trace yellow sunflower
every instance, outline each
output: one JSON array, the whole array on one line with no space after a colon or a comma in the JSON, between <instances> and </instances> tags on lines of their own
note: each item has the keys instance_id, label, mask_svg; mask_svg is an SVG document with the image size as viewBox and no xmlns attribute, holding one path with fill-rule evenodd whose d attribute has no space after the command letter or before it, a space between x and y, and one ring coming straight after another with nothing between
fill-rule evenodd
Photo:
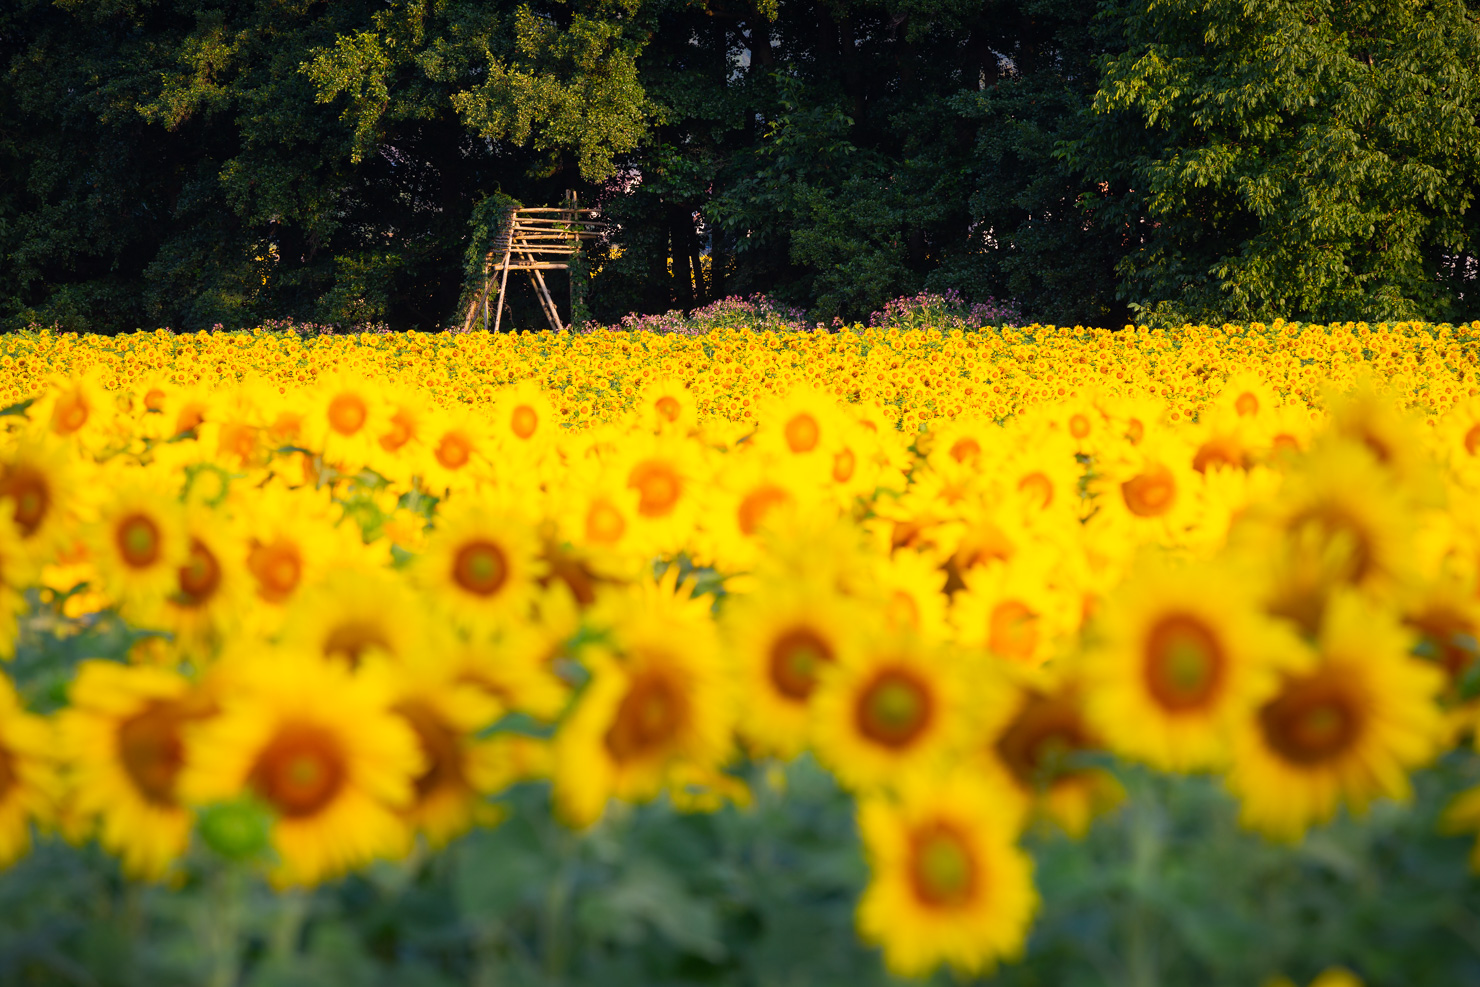
<instances>
[{"instance_id":1,"label":"yellow sunflower","mask_svg":"<svg viewBox=\"0 0 1480 987\"><path fill-rule=\"evenodd\" d=\"M1377 601L1394 599L1413 579L1412 542L1412 508L1365 447L1347 441L1320 443L1286 478L1276 499L1250 507L1230 534L1230 546L1273 575L1265 607L1273 613L1293 621L1309 636L1321 625L1326 598L1336 589L1353 587Z\"/></svg>"},{"instance_id":2,"label":"yellow sunflower","mask_svg":"<svg viewBox=\"0 0 1480 987\"><path fill-rule=\"evenodd\" d=\"M9 678L0 673L0 867L9 866L30 848L30 825L33 821L48 822L54 813L57 784L52 723L24 709Z\"/></svg>"},{"instance_id":3,"label":"yellow sunflower","mask_svg":"<svg viewBox=\"0 0 1480 987\"><path fill-rule=\"evenodd\" d=\"M989 973L1000 960L1020 957L1040 899L1032 883L1032 859L1016 845L1013 821L1000 811L1000 795L978 777L959 772L938 780L912 776L903 783L898 799L877 795L865 798L858 807L859 828L872 876L858 905L858 931L865 940L882 945L886 966L898 976L924 977L944 963L964 977Z\"/></svg>"},{"instance_id":4,"label":"yellow sunflower","mask_svg":"<svg viewBox=\"0 0 1480 987\"><path fill-rule=\"evenodd\" d=\"M28 608L23 592L27 583L25 558L20 536L12 520L0 512L0 660L13 656L18 630L18 617Z\"/></svg>"},{"instance_id":5,"label":"yellow sunflower","mask_svg":"<svg viewBox=\"0 0 1480 987\"><path fill-rule=\"evenodd\" d=\"M413 588L389 570L358 566L337 569L299 595L286 611L280 635L283 646L356 667L371 654L378 652L401 664L413 661L426 654L444 651L447 647L437 623L426 619L426 604Z\"/></svg>"},{"instance_id":6,"label":"yellow sunflower","mask_svg":"<svg viewBox=\"0 0 1480 987\"><path fill-rule=\"evenodd\" d=\"M764 583L757 593L728 601L723 623L748 715L741 720L738 730L756 752L788 759L802 750L808 738L811 700L815 694L821 668L847 658L856 647L869 622L865 608L857 601L840 595L834 587L792 580Z\"/></svg>"},{"instance_id":7,"label":"yellow sunflower","mask_svg":"<svg viewBox=\"0 0 1480 987\"><path fill-rule=\"evenodd\" d=\"M951 599L950 618L957 642L986 652L998 659L1030 665L1046 662L1065 638L1077 628L1077 609L1075 597L1054 587L1046 553L1023 553L1011 562L998 562L969 571L963 588Z\"/></svg>"},{"instance_id":8,"label":"yellow sunflower","mask_svg":"<svg viewBox=\"0 0 1480 987\"><path fill-rule=\"evenodd\" d=\"M69 705L58 718L60 748L68 768L71 794L69 811L79 817L98 821L101 845L120 856L127 875L150 880L161 879L188 846L194 813L177 798L176 786L185 758L184 734L191 724L207 719L214 705L208 696L182 676L159 666L120 664L95 659L81 664L69 690Z\"/></svg>"},{"instance_id":9,"label":"yellow sunflower","mask_svg":"<svg viewBox=\"0 0 1480 987\"><path fill-rule=\"evenodd\" d=\"M426 441L426 450L421 460L421 476L426 489L437 496L471 490L490 478L490 458L494 450L494 443L483 421L465 408L440 410L428 416L422 427Z\"/></svg>"},{"instance_id":10,"label":"yellow sunflower","mask_svg":"<svg viewBox=\"0 0 1480 987\"><path fill-rule=\"evenodd\" d=\"M20 535L23 554L21 579L32 576L75 537L81 477L74 464L70 450L55 438L36 432L30 432L6 441L7 447L0 454L0 501L9 501L5 507Z\"/></svg>"},{"instance_id":11,"label":"yellow sunflower","mask_svg":"<svg viewBox=\"0 0 1480 987\"><path fill-rule=\"evenodd\" d=\"M1098 732L1119 752L1167 771L1186 771L1220 766L1228 758L1230 730L1276 690L1279 671L1300 664L1304 649L1287 628L1262 614L1248 574L1217 564L1178 565L1155 557L1146 559L1107 600L1098 615L1094 645L1083 658L1082 673L1088 687L1088 713Z\"/></svg>"},{"instance_id":12,"label":"yellow sunflower","mask_svg":"<svg viewBox=\"0 0 1480 987\"><path fill-rule=\"evenodd\" d=\"M539 559L539 543L529 516L512 500L491 494L464 494L439 505L434 530L428 535L412 572L431 602L457 626L479 634L492 633L508 622L526 619L538 581L546 573Z\"/></svg>"},{"instance_id":13,"label":"yellow sunflower","mask_svg":"<svg viewBox=\"0 0 1480 987\"><path fill-rule=\"evenodd\" d=\"M844 660L821 667L819 688L813 700L813 745L817 755L846 788L862 791L889 786L911 772L934 770L962 751L971 742L973 708L984 680L974 681L964 673L963 663L941 646L904 633L876 636Z\"/></svg>"},{"instance_id":14,"label":"yellow sunflower","mask_svg":"<svg viewBox=\"0 0 1480 987\"><path fill-rule=\"evenodd\" d=\"M549 398L533 380L524 380L501 391L494 402L491 417L492 438L503 451L502 461L514 461L509 465L533 463L543 459L556 441L559 427L559 417Z\"/></svg>"},{"instance_id":15,"label":"yellow sunflower","mask_svg":"<svg viewBox=\"0 0 1480 987\"><path fill-rule=\"evenodd\" d=\"M82 448L93 449L103 438L116 417L116 406L104 389L102 379L104 372L101 367L94 367L66 378L56 378L50 382L44 395L30 414L33 420L46 421L52 433L63 440L76 443Z\"/></svg>"},{"instance_id":16,"label":"yellow sunflower","mask_svg":"<svg viewBox=\"0 0 1480 987\"><path fill-rule=\"evenodd\" d=\"M145 469L124 467L108 473L103 494L96 508L97 519L88 527L85 540L103 592L118 603L125 613L151 618L177 588L179 569L189 561L190 546L177 489L162 482L160 477Z\"/></svg>"},{"instance_id":17,"label":"yellow sunflower","mask_svg":"<svg viewBox=\"0 0 1480 987\"><path fill-rule=\"evenodd\" d=\"M212 653L231 629L239 625L243 614L250 608L253 587L251 577L245 566L246 551L235 526L226 522L221 512L196 503L185 508L185 532L189 542L187 560L177 569L174 591L168 595L158 613L162 627L173 632L179 641L205 654Z\"/></svg>"},{"instance_id":18,"label":"yellow sunflower","mask_svg":"<svg viewBox=\"0 0 1480 987\"><path fill-rule=\"evenodd\" d=\"M222 693L220 713L188 738L186 766L179 779L179 793L190 804L209 804L253 795L274 815L271 838L278 859L271 876L278 886L312 885L405 847L405 824L400 813L413 803L415 779L427 769L415 730L392 709L397 697L394 678L377 662L352 672L344 663L327 661L312 653L286 650L260 658L237 656L231 689Z\"/></svg>"},{"instance_id":19,"label":"yellow sunflower","mask_svg":"<svg viewBox=\"0 0 1480 987\"><path fill-rule=\"evenodd\" d=\"M273 629L282 617L282 608L297 596L303 587L318 583L327 573L339 568L366 564L370 557L357 526L349 522L336 524L338 510L327 492L304 488L293 490L272 484L253 491L251 500L232 504L241 520L245 539L245 563L260 605L251 608L252 622Z\"/></svg>"},{"instance_id":20,"label":"yellow sunflower","mask_svg":"<svg viewBox=\"0 0 1480 987\"><path fill-rule=\"evenodd\" d=\"M1244 719L1234 734L1234 759L1227 783L1241 801L1241 820L1248 826L1278 839L1299 840L1309 825L1329 820L1340 803L1359 811L1377 796L1404 800L1410 792L1407 772L1435 756L1444 723L1434 699L1444 680L1440 670L1408 654L1412 639L1391 614L1374 608L1355 593L1343 590L1332 596L1321 627L1317 652L1305 667L1283 673L1277 691Z\"/></svg>"},{"instance_id":21,"label":"yellow sunflower","mask_svg":"<svg viewBox=\"0 0 1480 987\"><path fill-rule=\"evenodd\" d=\"M613 466L623 485L637 494L636 526L632 534L634 545L650 555L670 555L696 548L695 528L706 503L706 485L710 477L705 449L696 441L672 435L650 436L638 434L625 443Z\"/></svg>"},{"instance_id":22,"label":"yellow sunflower","mask_svg":"<svg viewBox=\"0 0 1480 987\"><path fill-rule=\"evenodd\" d=\"M647 384L637 399L635 405L643 426L652 431L671 431L685 435L693 431L697 423L697 404L682 378L666 375L655 378Z\"/></svg>"},{"instance_id":23,"label":"yellow sunflower","mask_svg":"<svg viewBox=\"0 0 1480 987\"><path fill-rule=\"evenodd\" d=\"M386 432L388 416L381 397L381 388L369 379L345 372L327 375L317 382L311 393L309 409L305 421L306 438L314 451L321 453L325 462L346 473L353 473L374 460L379 438Z\"/></svg>"},{"instance_id":24,"label":"yellow sunflower","mask_svg":"<svg viewBox=\"0 0 1480 987\"><path fill-rule=\"evenodd\" d=\"M476 733L494 722L500 710L498 703L476 686L456 680L456 665L443 656L431 656L398 669L398 690L392 709L414 729L423 756L424 768L413 778L413 799L401 812L410 827L424 835L431 847L440 847L478 823L489 824L498 820L497 808L485 800L507 776L503 745L478 738Z\"/></svg>"},{"instance_id":25,"label":"yellow sunflower","mask_svg":"<svg viewBox=\"0 0 1480 987\"><path fill-rule=\"evenodd\" d=\"M1074 763L1073 757L1104 749L1102 740L1085 713L1085 690L1080 680L1062 672L1013 666L1003 680L1009 697L995 709L984 711L983 719L988 722L986 742L968 764L981 771L998 790L1016 797L1003 799L1003 811L1015 811L1027 818L1051 821L1073 838L1083 837L1094 817L1116 806L1124 797L1124 790L1109 771Z\"/></svg>"},{"instance_id":26,"label":"yellow sunflower","mask_svg":"<svg viewBox=\"0 0 1480 987\"><path fill-rule=\"evenodd\" d=\"M614 600L604 615L611 647L593 648L586 659L592 678L556 737L554 796L559 813L574 826L588 826L599 819L611 797L633 802L648 800L669 786L682 786L695 775L718 768L732 751L733 696L706 603L684 599L688 588L675 585L676 566L655 585L630 591L623 606Z\"/></svg>"}]
</instances>

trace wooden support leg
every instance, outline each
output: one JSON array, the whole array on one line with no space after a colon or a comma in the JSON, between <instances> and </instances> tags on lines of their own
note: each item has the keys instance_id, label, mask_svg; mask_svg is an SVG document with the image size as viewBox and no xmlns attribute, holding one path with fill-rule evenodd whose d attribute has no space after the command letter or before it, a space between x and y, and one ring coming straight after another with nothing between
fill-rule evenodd
<instances>
[{"instance_id":1,"label":"wooden support leg","mask_svg":"<svg viewBox=\"0 0 1480 987\"><path fill-rule=\"evenodd\" d=\"M533 269L529 271L534 280L545 304L547 317L555 331L561 331L563 327L559 319L558 310L541 273L538 269Z\"/></svg>"}]
</instances>

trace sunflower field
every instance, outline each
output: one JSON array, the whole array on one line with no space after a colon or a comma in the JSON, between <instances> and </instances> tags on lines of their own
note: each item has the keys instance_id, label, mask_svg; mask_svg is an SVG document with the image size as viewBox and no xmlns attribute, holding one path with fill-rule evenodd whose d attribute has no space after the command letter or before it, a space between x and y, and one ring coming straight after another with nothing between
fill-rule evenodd
<instances>
[{"instance_id":1,"label":"sunflower field","mask_svg":"<svg viewBox=\"0 0 1480 987\"><path fill-rule=\"evenodd\" d=\"M1400 985L1480 983L1480 885L1470 871L1480 815L1480 325L1276 323L1172 330L915 326L516 334L142 333L103 338L30 331L0 338L0 984L112 985L881 984L916 978L1023 985Z\"/></svg>"}]
</instances>

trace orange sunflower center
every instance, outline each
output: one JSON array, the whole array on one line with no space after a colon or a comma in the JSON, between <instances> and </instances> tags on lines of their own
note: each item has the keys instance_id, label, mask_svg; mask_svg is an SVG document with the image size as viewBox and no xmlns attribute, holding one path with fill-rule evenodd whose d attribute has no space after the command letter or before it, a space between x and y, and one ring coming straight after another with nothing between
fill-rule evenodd
<instances>
[{"instance_id":1,"label":"orange sunflower center","mask_svg":"<svg viewBox=\"0 0 1480 987\"><path fill-rule=\"evenodd\" d=\"M627 486L637 491L639 498L638 510L643 516L653 518L665 516L672 511L682 493L682 482L678 474L671 464L660 460L646 460L635 465L629 474Z\"/></svg>"},{"instance_id":2,"label":"orange sunflower center","mask_svg":"<svg viewBox=\"0 0 1480 987\"><path fill-rule=\"evenodd\" d=\"M1242 418L1258 414L1260 406L1258 398L1251 392L1245 391L1238 396L1234 404L1235 411Z\"/></svg>"},{"instance_id":3,"label":"orange sunflower center","mask_svg":"<svg viewBox=\"0 0 1480 987\"><path fill-rule=\"evenodd\" d=\"M768 484L751 491L742 499L737 512L738 527L745 536L753 536L767 514L777 507L790 503L792 499L790 493L780 487Z\"/></svg>"},{"instance_id":4,"label":"orange sunflower center","mask_svg":"<svg viewBox=\"0 0 1480 987\"><path fill-rule=\"evenodd\" d=\"M50 487L44 475L37 471L23 466L9 469L0 485L0 496L10 497L14 502L13 519L23 536L30 537L36 532L46 517L51 501Z\"/></svg>"},{"instance_id":5,"label":"orange sunflower center","mask_svg":"<svg viewBox=\"0 0 1480 987\"><path fill-rule=\"evenodd\" d=\"M809 452L816 448L820 440L821 434L820 426L815 417L808 413L803 412L792 417L784 426L784 437L791 452L799 454Z\"/></svg>"},{"instance_id":6,"label":"orange sunflower center","mask_svg":"<svg viewBox=\"0 0 1480 987\"><path fill-rule=\"evenodd\" d=\"M856 470L856 455L851 449L845 448L835 454L832 472L833 482L844 483L850 480Z\"/></svg>"},{"instance_id":7,"label":"orange sunflower center","mask_svg":"<svg viewBox=\"0 0 1480 987\"><path fill-rule=\"evenodd\" d=\"M254 542L248 554L248 567L258 582L259 595L270 602L279 603L286 599L297 587L302 577L303 563L301 551L297 545L284 537L280 537L270 544Z\"/></svg>"},{"instance_id":8,"label":"orange sunflower center","mask_svg":"<svg viewBox=\"0 0 1480 987\"><path fill-rule=\"evenodd\" d=\"M1480 422L1470 428L1466 433L1463 439L1463 445L1467 453L1471 455L1475 455L1480 454Z\"/></svg>"},{"instance_id":9,"label":"orange sunflower center","mask_svg":"<svg viewBox=\"0 0 1480 987\"><path fill-rule=\"evenodd\" d=\"M680 416L682 409L678 400L671 396L664 395L655 402L655 407L658 413L669 422L676 422Z\"/></svg>"},{"instance_id":10,"label":"orange sunflower center","mask_svg":"<svg viewBox=\"0 0 1480 987\"><path fill-rule=\"evenodd\" d=\"M464 769L464 756L458 733L450 727L442 717L423 703L409 702L397 706L396 710L411 726L418 739L427 767L413 782L418 800L423 800L444 788L464 789L468 787Z\"/></svg>"},{"instance_id":11,"label":"orange sunflower center","mask_svg":"<svg viewBox=\"0 0 1480 987\"><path fill-rule=\"evenodd\" d=\"M1221 436L1209 439L1200 446L1194 455L1192 466L1197 473L1205 473L1211 467L1245 468L1245 458L1242 446L1233 437Z\"/></svg>"},{"instance_id":12,"label":"orange sunflower center","mask_svg":"<svg viewBox=\"0 0 1480 987\"><path fill-rule=\"evenodd\" d=\"M1125 435L1127 439L1133 446L1138 445L1144 437L1145 429L1144 424L1138 419L1132 418L1127 423Z\"/></svg>"},{"instance_id":13,"label":"orange sunflower center","mask_svg":"<svg viewBox=\"0 0 1480 987\"><path fill-rule=\"evenodd\" d=\"M435 451L435 455L440 464L445 468L455 470L467 464L471 457L472 451L472 444L467 437L457 432L449 432L442 437Z\"/></svg>"},{"instance_id":14,"label":"orange sunflower center","mask_svg":"<svg viewBox=\"0 0 1480 987\"><path fill-rule=\"evenodd\" d=\"M316 815L332 803L346 782L348 770L345 754L337 738L327 730L310 724L290 724L281 728L259 755L249 775L250 782L259 797L271 804L279 814L290 819L300 819Z\"/></svg>"},{"instance_id":15,"label":"orange sunflower center","mask_svg":"<svg viewBox=\"0 0 1480 987\"><path fill-rule=\"evenodd\" d=\"M1199 618L1185 614L1173 614L1164 617L1155 624L1147 638L1144 655L1144 671L1147 687L1157 704L1167 711L1176 713L1205 708L1217 698L1226 672L1226 659L1218 636Z\"/></svg>"},{"instance_id":16,"label":"orange sunflower center","mask_svg":"<svg viewBox=\"0 0 1480 987\"><path fill-rule=\"evenodd\" d=\"M1076 413L1070 417L1068 424L1070 434L1076 439L1084 439L1091 433L1091 423L1088 417L1081 413Z\"/></svg>"},{"instance_id":17,"label":"orange sunflower center","mask_svg":"<svg viewBox=\"0 0 1480 987\"><path fill-rule=\"evenodd\" d=\"M935 714L935 698L930 688L913 671L902 668L889 668L878 673L858 695L855 708L855 724L859 732L873 742L892 749L906 748L927 730Z\"/></svg>"},{"instance_id":18,"label":"orange sunflower center","mask_svg":"<svg viewBox=\"0 0 1480 987\"><path fill-rule=\"evenodd\" d=\"M408 443L414 434L414 422L408 412L403 409L398 409L389 419L390 429L377 440L384 451L394 453Z\"/></svg>"},{"instance_id":19,"label":"orange sunflower center","mask_svg":"<svg viewBox=\"0 0 1480 987\"><path fill-rule=\"evenodd\" d=\"M115 540L120 556L127 565L134 568L146 568L154 564L161 554L160 533L158 526L152 519L142 514L131 514L120 520L114 529Z\"/></svg>"},{"instance_id":20,"label":"orange sunflower center","mask_svg":"<svg viewBox=\"0 0 1480 987\"><path fill-rule=\"evenodd\" d=\"M328 408L327 415L331 427L340 435L351 436L359 432L368 419L369 409L363 398L356 394L346 392L335 395L331 400Z\"/></svg>"},{"instance_id":21,"label":"orange sunflower center","mask_svg":"<svg viewBox=\"0 0 1480 987\"><path fill-rule=\"evenodd\" d=\"M146 707L143 711L123 721L117 730L118 756L128 777L140 794L150 803L160 806L176 805L174 794L175 781L184 762L184 747L181 737L181 728L186 719L178 703L156 702Z\"/></svg>"},{"instance_id":22,"label":"orange sunflower center","mask_svg":"<svg viewBox=\"0 0 1480 987\"><path fill-rule=\"evenodd\" d=\"M979 863L973 854L971 844L963 832L951 823L944 820L937 820L917 828L909 837L908 871L912 890L919 901L928 906L940 908L960 907L972 899L979 882Z\"/></svg>"},{"instance_id":23,"label":"orange sunflower center","mask_svg":"<svg viewBox=\"0 0 1480 987\"><path fill-rule=\"evenodd\" d=\"M999 757L1022 787L1032 788L1042 781L1045 771L1059 771L1061 763L1068 754L1094 746L1093 738L1081 715L1077 704L1065 696L1050 696L1032 693L994 745Z\"/></svg>"},{"instance_id":24,"label":"orange sunflower center","mask_svg":"<svg viewBox=\"0 0 1480 987\"><path fill-rule=\"evenodd\" d=\"M990 614L988 632L988 648L994 653L1002 657L1022 661L1032 658L1037 648L1039 637L1039 615L1018 600L1007 600L997 604Z\"/></svg>"},{"instance_id":25,"label":"orange sunflower center","mask_svg":"<svg viewBox=\"0 0 1480 987\"><path fill-rule=\"evenodd\" d=\"M201 540L192 540L188 561L178 571L179 594L177 601L187 606L200 606L210 600L219 589L222 579L222 569L218 559Z\"/></svg>"},{"instance_id":26,"label":"orange sunflower center","mask_svg":"<svg viewBox=\"0 0 1480 987\"><path fill-rule=\"evenodd\" d=\"M218 444L218 452L232 455L244 464L256 458L259 430L255 427L239 423L229 423L222 426Z\"/></svg>"},{"instance_id":27,"label":"orange sunflower center","mask_svg":"<svg viewBox=\"0 0 1480 987\"><path fill-rule=\"evenodd\" d=\"M352 667L358 667L365 653L373 648L394 654L389 637L382 627L371 622L350 619L335 625L323 640L322 653L327 658L342 658Z\"/></svg>"},{"instance_id":28,"label":"orange sunflower center","mask_svg":"<svg viewBox=\"0 0 1480 987\"><path fill-rule=\"evenodd\" d=\"M528 405L521 404L512 411L510 427L514 434L522 440L529 440L535 433L539 424L539 417L537 412Z\"/></svg>"},{"instance_id":29,"label":"orange sunflower center","mask_svg":"<svg viewBox=\"0 0 1480 987\"><path fill-rule=\"evenodd\" d=\"M626 521L621 512L606 499L597 499L591 504L587 512L585 527L587 541L592 543L610 545L620 540L626 529Z\"/></svg>"},{"instance_id":30,"label":"orange sunflower center","mask_svg":"<svg viewBox=\"0 0 1480 987\"><path fill-rule=\"evenodd\" d=\"M62 435L70 435L82 428L89 418L90 410L85 397L80 392L69 392L59 396L53 412L53 428L56 433Z\"/></svg>"},{"instance_id":31,"label":"orange sunflower center","mask_svg":"<svg viewBox=\"0 0 1480 987\"><path fill-rule=\"evenodd\" d=\"M978 460L982 452L981 446L974 438L964 437L956 441L949 449L949 454L954 461L964 464L969 461L974 462Z\"/></svg>"},{"instance_id":32,"label":"orange sunflower center","mask_svg":"<svg viewBox=\"0 0 1480 987\"><path fill-rule=\"evenodd\" d=\"M165 392L159 388L151 388L144 396L143 401L145 409L150 412L159 412L163 410L166 397Z\"/></svg>"},{"instance_id":33,"label":"orange sunflower center","mask_svg":"<svg viewBox=\"0 0 1480 987\"><path fill-rule=\"evenodd\" d=\"M684 727L689 714L688 702L683 690L667 676L659 672L653 671L637 676L630 684L604 737L605 747L616 761L626 763L649 756L666 748Z\"/></svg>"},{"instance_id":34,"label":"orange sunflower center","mask_svg":"<svg viewBox=\"0 0 1480 987\"><path fill-rule=\"evenodd\" d=\"M1166 467L1157 464L1121 484L1122 495L1127 508L1137 517L1156 517L1166 514L1174 505L1177 493L1175 478Z\"/></svg>"},{"instance_id":35,"label":"orange sunflower center","mask_svg":"<svg viewBox=\"0 0 1480 987\"><path fill-rule=\"evenodd\" d=\"M177 417L174 430L176 435L191 432L205 421L205 408L198 403L188 403L181 411Z\"/></svg>"},{"instance_id":36,"label":"orange sunflower center","mask_svg":"<svg viewBox=\"0 0 1480 987\"><path fill-rule=\"evenodd\" d=\"M1302 767L1316 766L1338 759L1360 740L1366 721L1366 711L1363 704L1347 683L1327 669L1313 675L1288 679L1279 695L1259 710L1258 724L1269 748L1286 761Z\"/></svg>"},{"instance_id":37,"label":"orange sunflower center","mask_svg":"<svg viewBox=\"0 0 1480 987\"><path fill-rule=\"evenodd\" d=\"M1017 489L1021 492L1036 500L1040 509L1046 509L1052 504L1054 497L1054 487L1051 480L1043 472L1035 471L1022 477L1017 484Z\"/></svg>"},{"instance_id":38,"label":"orange sunflower center","mask_svg":"<svg viewBox=\"0 0 1480 987\"><path fill-rule=\"evenodd\" d=\"M508 575L507 558L502 548L493 542L482 540L474 540L461 546L455 554L452 573L454 582L462 589L478 596L486 597L497 593L506 582Z\"/></svg>"},{"instance_id":39,"label":"orange sunflower center","mask_svg":"<svg viewBox=\"0 0 1480 987\"><path fill-rule=\"evenodd\" d=\"M833 650L819 634L807 627L796 627L785 632L773 642L769 657L769 671L772 684L781 695L795 702L805 702L814 691L821 666L834 660Z\"/></svg>"}]
</instances>

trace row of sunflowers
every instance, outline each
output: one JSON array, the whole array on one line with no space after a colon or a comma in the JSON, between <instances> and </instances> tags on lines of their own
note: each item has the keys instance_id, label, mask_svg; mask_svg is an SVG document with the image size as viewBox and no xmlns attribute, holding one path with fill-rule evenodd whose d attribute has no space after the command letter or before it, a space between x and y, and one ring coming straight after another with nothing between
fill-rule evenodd
<instances>
[{"instance_id":1,"label":"row of sunflowers","mask_svg":"<svg viewBox=\"0 0 1480 987\"><path fill-rule=\"evenodd\" d=\"M295 336L284 334L9 335L0 346L0 392L12 400L0 449L0 645L77 633L109 613L129 627L128 660L83 660L61 685L55 712L0 676L0 864L16 861L36 839L100 844L138 881L177 880L193 842L257 862L278 888L314 886L376 861L426 853L502 816L502 792L547 781L556 814L576 831L599 827L614 805L665 799L684 813L747 805L754 794L739 766L815 757L853 797L871 879L856 907L857 930L900 975L983 971L1020 955L1041 903L1023 833L1050 826L1077 838L1125 799L1116 764L1222 778L1247 829L1292 842L1339 813L1409 796L1411 773L1471 740L1480 678L1480 406L1475 326L1273 324L1115 332L1045 327L958 332L850 328L832 333ZM1446 826L1480 828L1480 789L1453 792Z\"/></svg>"}]
</instances>

